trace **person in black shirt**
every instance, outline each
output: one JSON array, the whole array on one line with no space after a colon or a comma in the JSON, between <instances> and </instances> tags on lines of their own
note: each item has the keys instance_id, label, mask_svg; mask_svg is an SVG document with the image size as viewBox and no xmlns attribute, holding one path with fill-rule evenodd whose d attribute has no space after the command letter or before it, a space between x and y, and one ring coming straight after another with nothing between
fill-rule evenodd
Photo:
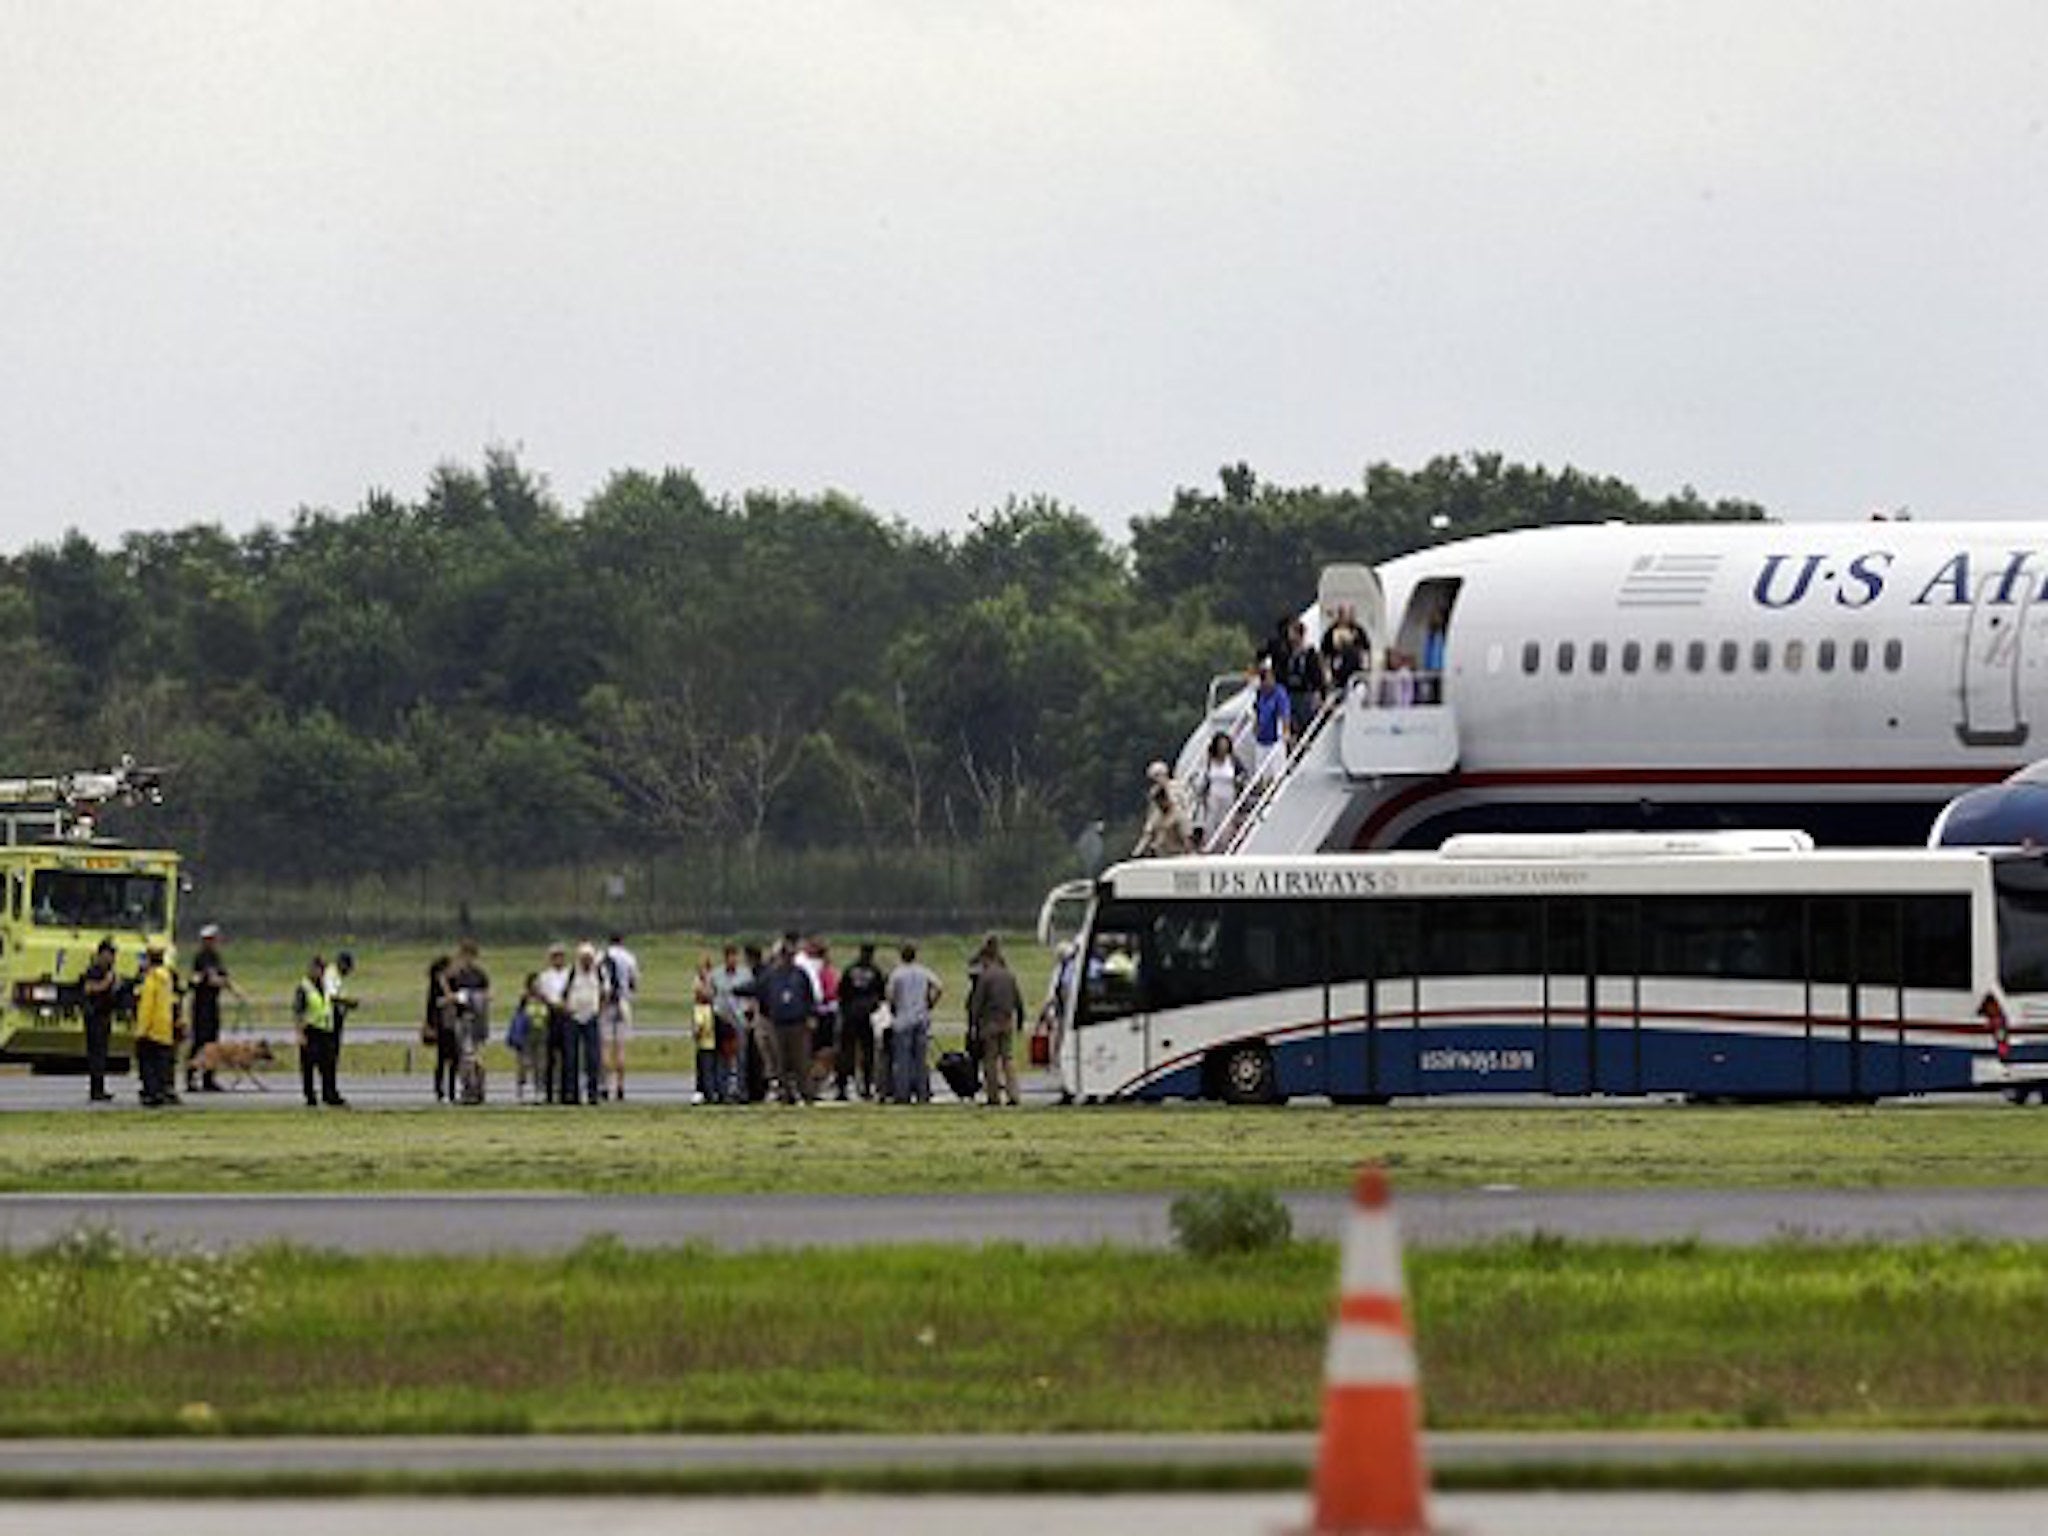
<instances>
[{"instance_id":1,"label":"person in black shirt","mask_svg":"<svg viewBox=\"0 0 2048 1536\"><path fill-rule=\"evenodd\" d=\"M244 996L233 982L221 954L222 935L218 926L209 923L200 930L200 948L194 958L190 984L192 996L192 1030L187 1061L185 1091L221 1092L213 1072L205 1072L202 1079L190 1064L199 1060L206 1047L219 1039L221 1028L221 994L225 990L240 998Z\"/></svg>"},{"instance_id":2,"label":"person in black shirt","mask_svg":"<svg viewBox=\"0 0 2048 1536\"><path fill-rule=\"evenodd\" d=\"M856 960L840 975L837 994L840 1014L839 1049L836 1063L837 1099L847 1100L849 1081L855 1082L861 1099L873 1098L875 1050L872 1019L884 995L885 977L874 961L874 944L862 943Z\"/></svg>"},{"instance_id":3,"label":"person in black shirt","mask_svg":"<svg viewBox=\"0 0 2048 1536\"><path fill-rule=\"evenodd\" d=\"M1306 732L1322 706L1326 685L1326 673L1320 653L1307 639L1305 625L1297 618L1289 627L1290 649L1281 669L1281 682L1288 692L1294 732L1297 738Z\"/></svg>"},{"instance_id":4,"label":"person in black shirt","mask_svg":"<svg viewBox=\"0 0 2048 1536\"><path fill-rule=\"evenodd\" d=\"M453 1000L453 1019L460 1032L457 1037L458 1059L481 1046L489 1036L490 979L480 962L480 949L474 940L465 939L458 947L455 965L448 975L447 984Z\"/></svg>"},{"instance_id":5,"label":"person in black shirt","mask_svg":"<svg viewBox=\"0 0 2048 1536\"><path fill-rule=\"evenodd\" d=\"M440 955L433 960L428 968L425 1008L422 1026L422 1042L435 1048L434 1084L437 1101L454 1100L456 1093L456 1078L458 1062L457 1039L451 1015L454 1007L449 977L453 963L447 955Z\"/></svg>"},{"instance_id":6,"label":"person in black shirt","mask_svg":"<svg viewBox=\"0 0 2048 1536\"><path fill-rule=\"evenodd\" d=\"M109 1044L119 982L115 967L116 946L110 937L100 941L82 978L82 1008L88 1071L90 1078L89 1100L93 1102L110 1102L114 1096L106 1090L105 1081Z\"/></svg>"}]
</instances>

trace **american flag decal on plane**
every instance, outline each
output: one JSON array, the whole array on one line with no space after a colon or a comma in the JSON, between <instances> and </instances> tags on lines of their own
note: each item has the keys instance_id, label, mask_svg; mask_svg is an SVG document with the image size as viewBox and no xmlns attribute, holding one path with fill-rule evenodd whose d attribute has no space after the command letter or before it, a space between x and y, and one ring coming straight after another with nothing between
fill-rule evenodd
<instances>
[{"instance_id":1,"label":"american flag decal on plane","mask_svg":"<svg viewBox=\"0 0 2048 1536\"><path fill-rule=\"evenodd\" d=\"M1721 554L1643 554L1634 560L1620 587L1619 606L1626 608L1667 607L1695 607L1703 605L1721 565Z\"/></svg>"}]
</instances>

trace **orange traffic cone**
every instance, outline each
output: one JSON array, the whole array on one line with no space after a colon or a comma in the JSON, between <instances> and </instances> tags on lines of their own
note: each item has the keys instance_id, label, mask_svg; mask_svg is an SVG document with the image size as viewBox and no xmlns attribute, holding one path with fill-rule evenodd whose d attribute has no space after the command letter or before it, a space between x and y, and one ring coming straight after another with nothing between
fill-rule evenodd
<instances>
[{"instance_id":1,"label":"orange traffic cone","mask_svg":"<svg viewBox=\"0 0 2048 1536\"><path fill-rule=\"evenodd\" d=\"M1399 1237L1384 1171L1372 1164L1359 1170L1353 1209L1343 1244L1339 1304L1327 1358L1323 1426L1314 1486L1316 1536L1371 1532L1375 1536L1407 1536L1428 1531L1427 1472L1421 1448L1418 1372L1406 1311Z\"/></svg>"}]
</instances>

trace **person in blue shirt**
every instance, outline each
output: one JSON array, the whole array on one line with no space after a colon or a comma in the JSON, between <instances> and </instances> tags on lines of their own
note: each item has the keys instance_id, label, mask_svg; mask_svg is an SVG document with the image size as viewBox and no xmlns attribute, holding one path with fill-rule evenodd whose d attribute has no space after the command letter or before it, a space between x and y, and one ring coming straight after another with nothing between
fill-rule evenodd
<instances>
[{"instance_id":1,"label":"person in blue shirt","mask_svg":"<svg viewBox=\"0 0 2048 1536\"><path fill-rule=\"evenodd\" d=\"M1256 744L1257 776L1262 777L1276 770L1284 758L1292 727L1290 699L1286 690L1279 682L1271 663L1268 659L1260 664L1254 703L1254 740Z\"/></svg>"},{"instance_id":2,"label":"person in blue shirt","mask_svg":"<svg viewBox=\"0 0 2048 1536\"><path fill-rule=\"evenodd\" d=\"M1419 700L1425 703L1441 703L1443 698L1443 676L1445 661L1445 631L1443 615L1433 617L1425 634L1422 652Z\"/></svg>"}]
</instances>

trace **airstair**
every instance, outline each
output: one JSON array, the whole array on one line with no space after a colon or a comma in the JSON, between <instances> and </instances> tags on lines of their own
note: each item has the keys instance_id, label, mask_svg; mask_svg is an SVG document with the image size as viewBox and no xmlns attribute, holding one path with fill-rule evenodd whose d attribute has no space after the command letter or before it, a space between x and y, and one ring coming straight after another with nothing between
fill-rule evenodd
<instances>
[{"instance_id":1,"label":"airstair","mask_svg":"<svg viewBox=\"0 0 2048 1536\"><path fill-rule=\"evenodd\" d=\"M1377 577L1367 566L1336 566L1324 571L1316 606L1302 616L1314 642L1339 609L1349 608L1365 631L1372 664L1329 698L1292 742L1263 749L1255 740L1255 687L1239 673L1212 678L1204 722L1183 748L1176 770L1183 783L1198 784L1209 743L1219 731L1231 738L1233 754L1246 769L1246 784L1219 825L1205 829L1205 853L1283 855L1348 849L1373 810L1409 789L1456 771L1460 753L1456 708L1446 700L1442 673L1393 676L1384 669L1385 613Z\"/></svg>"}]
</instances>

